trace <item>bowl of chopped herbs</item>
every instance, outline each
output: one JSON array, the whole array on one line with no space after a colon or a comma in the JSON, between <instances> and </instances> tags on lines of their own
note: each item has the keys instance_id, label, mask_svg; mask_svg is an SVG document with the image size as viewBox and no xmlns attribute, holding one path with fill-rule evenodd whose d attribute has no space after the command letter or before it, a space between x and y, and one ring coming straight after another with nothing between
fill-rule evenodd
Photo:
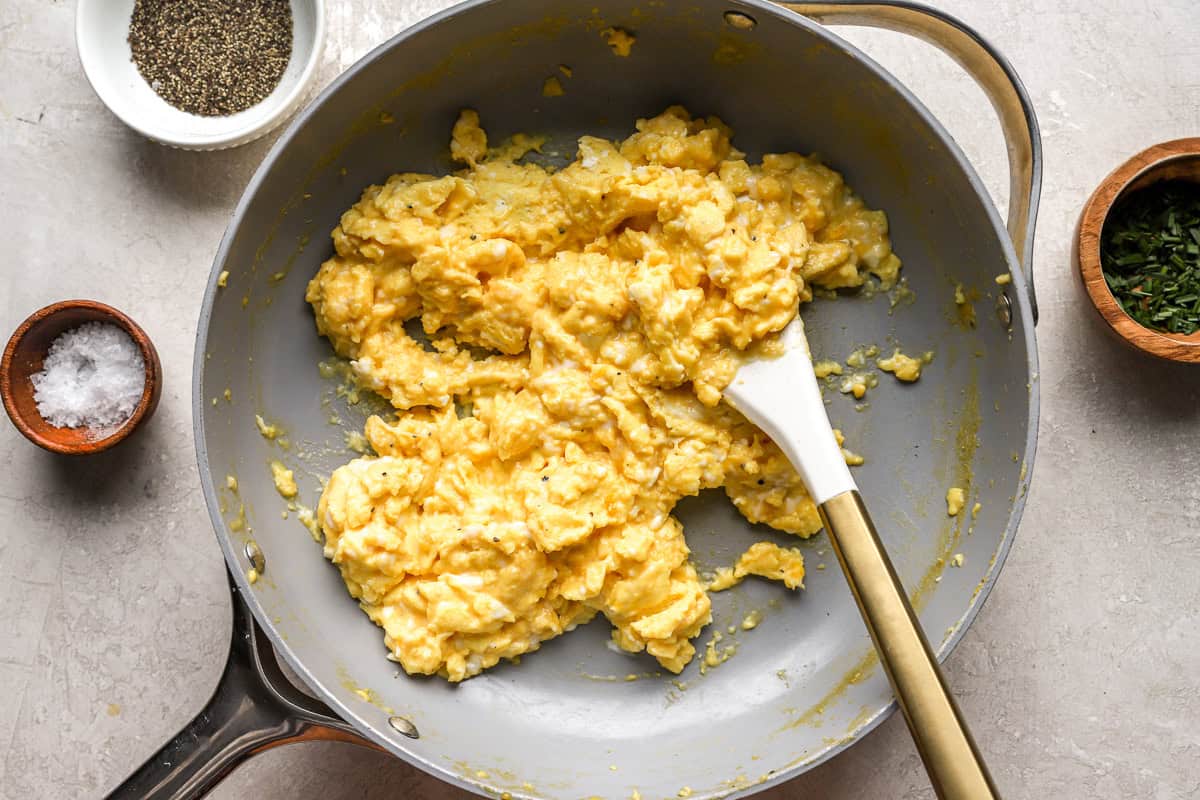
<instances>
[{"instance_id":1,"label":"bowl of chopped herbs","mask_svg":"<svg viewBox=\"0 0 1200 800\"><path fill-rule=\"evenodd\" d=\"M83 69L96 94L121 121L148 138L169 146L197 150L225 149L250 142L270 132L299 109L308 96L320 61L324 35L324 0L79 0L76 12L76 44Z\"/></svg>"},{"instance_id":2,"label":"bowl of chopped herbs","mask_svg":"<svg viewBox=\"0 0 1200 800\"><path fill-rule=\"evenodd\" d=\"M1138 153L1111 173L1088 200L1081 215L1075 243L1076 258L1085 291L1100 316L1113 332L1141 351L1177 362L1200 363L1200 136L1166 142Z\"/></svg>"}]
</instances>

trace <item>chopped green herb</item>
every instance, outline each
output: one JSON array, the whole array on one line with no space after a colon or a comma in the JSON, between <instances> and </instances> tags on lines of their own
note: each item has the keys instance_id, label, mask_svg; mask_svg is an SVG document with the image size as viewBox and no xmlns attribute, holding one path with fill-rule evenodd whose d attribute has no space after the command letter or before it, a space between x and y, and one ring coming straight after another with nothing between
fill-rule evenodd
<instances>
[{"instance_id":1,"label":"chopped green herb","mask_svg":"<svg viewBox=\"0 0 1200 800\"><path fill-rule=\"evenodd\" d=\"M1123 310L1144 327L1160 331L1187 335L1200 331L1200 185L1179 181L1172 181L1153 185L1137 191L1116 205L1104 227L1101 242L1101 263L1105 281Z\"/></svg>"}]
</instances>

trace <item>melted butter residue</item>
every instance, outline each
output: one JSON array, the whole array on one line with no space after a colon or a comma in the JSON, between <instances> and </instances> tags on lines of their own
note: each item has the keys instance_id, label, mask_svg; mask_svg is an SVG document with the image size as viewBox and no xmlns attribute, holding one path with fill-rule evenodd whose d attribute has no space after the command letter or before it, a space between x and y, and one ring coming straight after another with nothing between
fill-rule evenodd
<instances>
[{"instance_id":1,"label":"melted butter residue","mask_svg":"<svg viewBox=\"0 0 1200 800\"><path fill-rule=\"evenodd\" d=\"M978 372L977 361L971 361L969 378L965 390L955 440L954 486L964 488L964 496L973 484L973 463L978 444L978 434L981 423L979 404ZM949 558L960 543L966 514L954 517L954 524L942 530L938 544L937 555L918 583L910 598L914 610L919 612L924 606L932 589L939 580Z\"/></svg>"},{"instance_id":2,"label":"melted butter residue","mask_svg":"<svg viewBox=\"0 0 1200 800\"><path fill-rule=\"evenodd\" d=\"M976 313L973 302L981 297L977 289L963 287L963 283L956 283L954 292L955 312L955 319L960 326L965 329L974 328L976 324Z\"/></svg>"},{"instance_id":3,"label":"melted butter residue","mask_svg":"<svg viewBox=\"0 0 1200 800\"><path fill-rule=\"evenodd\" d=\"M880 351L877 345L873 345L859 347L853 350L846 358L846 365L853 368L861 368L867 366L868 360L878 356Z\"/></svg>"},{"instance_id":4,"label":"melted butter residue","mask_svg":"<svg viewBox=\"0 0 1200 800\"><path fill-rule=\"evenodd\" d=\"M338 666L337 673L342 687L351 691L362 700L380 709L389 715L395 713L394 709L384 704L379 696L374 690L362 686L352 678L344 666Z\"/></svg>"},{"instance_id":5,"label":"melted butter residue","mask_svg":"<svg viewBox=\"0 0 1200 800\"><path fill-rule=\"evenodd\" d=\"M519 791L529 794L536 793L535 787L531 782L520 779L513 771L494 767L485 767L478 765L473 765L463 760L450 760L453 768L461 777L483 789L489 794L503 799L506 795L511 799L514 792Z\"/></svg>"},{"instance_id":6,"label":"melted butter residue","mask_svg":"<svg viewBox=\"0 0 1200 800\"><path fill-rule=\"evenodd\" d=\"M847 725L847 735L850 736L869 720L872 715L872 710L865 706L863 706L855 717L853 717Z\"/></svg>"},{"instance_id":7,"label":"melted butter residue","mask_svg":"<svg viewBox=\"0 0 1200 800\"><path fill-rule=\"evenodd\" d=\"M983 575L973 591L971 598L972 603L977 598L992 576L996 561L996 555L994 552L989 561L988 566Z\"/></svg>"},{"instance_id":8,"label":"melted butter residue","mask_svg":"<svg viewBox=\"0 0 1200 800\"><path fill-rule=\"evenodd\" d=\"M752 54L755 47L747 40L743 38L730 36L722 36L720 41L713 53L712 58L713 62L720 66L730 66L738 64L744 61Z\"/></svg>"},{"instance_id":9,"label":"melted butter residue","mask_svg":"<svg viewBox=\"0 0 1200 800\"><path fill-rule=\"evenodd\" d=\"M904 305L913 305L916 301L916 294L909 286L906 278L902 278L888 291L889 305L889 315L891 315L897 307Z\"/></svg>"},{"instance_id":10,"label":"melted butter residue","mask_svg":"<svg viewBox=\"0 0 1200 800\"><path fill-rule=\"evenodd\" d=\"M359 388L352 367L348 361L337 357L332 357L318 363L318 371L321 377L328 380L335 379L339 382L333 391L336 397L345 399L348 404L355 405L359 403L361 398Z\"/></svg>"},{"instance_id":11,"label":"melted butter residue","mask_svg":"<svg viewBox=\"0 0 1200 800\"><path fill-rule=\"evenodd\" d=\"M228 526L231 532L237 533L250 530L246 519L245 506L240 497L239 490L239 482L236 476L231 473L226 476L225 487L237 503L237 513L234 519L228 522ZM219 506L222 514L227 513L228 506L222 497Z\"/></svg>"},{"instance_id":12,"label":"melted butter residue","mask_svg":"<svg viewBox=\"0 0 1200 800\"><path fill-rule=\"evenodd\" d=\"M296 511L297 518L305 528L307 528L315 542L322 543L322 533L320 527L315 518L314 510L302 504L296 503Z\"/></svg>"},{"instance_id":13,"label":"melted butter residue","mask_svg":"<svg viewBox=\"0 0 1200 800\"><path fill-rule=\"evenodd\" d=\"M370 414L389 416L395 411L389 403L373 391L360 387L353 365L350 361L334 355L317 363L319 376L334 385L322 395L321 402L323 407L330 407L335 399L344 400L346 404L352 407L362 406L361 412L362 417L354 423L355 427L361 429L363 423ZM329 423L340 427L344 423L336 412L331 412Z\"/></svg>"},{"instance_id":14,"label":"melted butter residue","mask_svg":"<svg viewBox=\"0 0 1200 800\"><path fill-rule=\"evenodd\" d=\"M734 778L722 781L722 786L735 791L747 788L755 784L744 772L739 772Z\"/></svg>"},{"instance_id":15,"label":"melted butter residue","mask_svg":"<svg viewBox=\"0 0 1200 800\"><path fill-rule=\"evenodd\" d=\"M860 683L870 676L878 662L877 652L872 648L855 664L851 667L835 685L815 704L779 730L789 730L804 725L820 725L826 709L852 686ZM808 756L803 756L788 765L789 767L804 760Z\"/></svg>"},{"instance_id":16,"label":"melted butter residue","mask_svg":"<svg viewBox=\"0 0 1200 800\"><path fill-rule=\"evenodd\" d=\"M357 430L349 429L344 432L344 439L347 448L353 451L364 455L371 452L371 448L369 442L365 436Z\"/></svg>"},{"instance_id":17,"label":"melted butter residue","mask_svg":"<svg viewBox=\"0 0 1200 800\"><path fill-rule=\"evenodd\" d=\"M611 683L620 682L634 682L640 680L663 678L664 673L656 671L654 672L630 673L622 676L614 675L603 675L581 672L580 676L588 680L599 682L607 682Z\"/></svg>"},{"instance_id":18,"label":"melted butter residue","mask_svg":"<svg viewBox=\"0 0 1200 800\"><path fill-rule=\"evenodd\" d=\"M737 651L737 643L735 642L724 647L717 647L725 639L721 631L715 631L705 646L704 655L700 665L700 675L706 675L709 669L717 667L729 660Z\"/></svg>"}]
</instances>

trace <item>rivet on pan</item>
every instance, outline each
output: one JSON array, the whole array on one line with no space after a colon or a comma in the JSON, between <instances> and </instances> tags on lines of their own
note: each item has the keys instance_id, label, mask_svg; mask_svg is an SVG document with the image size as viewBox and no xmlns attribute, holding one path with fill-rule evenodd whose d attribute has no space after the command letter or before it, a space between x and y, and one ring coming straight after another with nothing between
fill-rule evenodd
<instances>
[{"instance_id":1,"label":"rivet on pan","mask_svg":"<svg viewBox=\"0 0 1200 800\"><path fill-rule=\"evenodd\" d=\"M399 716L392 716L387 720L392 728L401 734L409 738L418 739L420 735L415 725L409 719Z\"/></svg>"},{"instance_id":2,"label":"rivet on pan","mask_svg":"<svg viewBox=\"0 0 1200 800\"><path fill-rule=\"evenodd\" d=\"M731 11L726 11L723 16L725 23L738 30L750 30L754 28L758 22L751 16L741 12Z\"/></svg>"},{"instance_id":3,"label":"rivet on pan","mask_svg":"<svg viewBox=\"0 0 1200 800\"><path fill-rule=\"evenodd\" d=\"M244 550L245 556L255 570L261 575L265 570L265 558L261 550L255 541L251 540L246 543Z\"/></svg>"},{"instance_id":4,"label":"rivet on pan","mask_svg":"<svg viewBox=\"0 0 1200 800\"><path fill-rule=\"evenodd\" d=\"M997 296L996 303L996 314L998 319L1005 328L1011 327L1012 321L1012 306L1011 301L1006 293L1002 292Z\"/></svg>"}]
</instances>

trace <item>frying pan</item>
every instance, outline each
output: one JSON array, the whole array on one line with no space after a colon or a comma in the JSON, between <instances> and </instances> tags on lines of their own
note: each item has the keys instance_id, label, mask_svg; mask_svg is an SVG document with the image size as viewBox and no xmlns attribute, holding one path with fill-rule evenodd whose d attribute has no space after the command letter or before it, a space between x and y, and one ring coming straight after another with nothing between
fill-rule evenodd
<instances>
[{"instance_id":1,"label":"frying pan","mask_svg":"<svg viewBox=\"0 0 1200 800\"><path fill-rule=\"evenodd\" d=\"M875 208L885 209L915 304L881 294L815 302L804 311L814 353L840 359L864 343L937 353L918 384L883 381L866 408L832 391L829 414L867 461L856 474L893 559L941 658L952 650L995 582L1019 522L1034 452L1038 393L1030 253L1040 174L1040 143L1031 106L1011 67L966 26L935 11L909 3L821 3L784 8L759 0L470 0L395 37L337 79L282 135L247 188L220 247L201 313L195 355L193 412L203 492L232 576L235 636L224 678L207 709L117 790L118 797L198 797L249 754L285 742L329 738L369 743L455 784L492 796L564 798L672 797L687 788L696 799L752 791L791 778L859 740L894 708L861 621L822 536L801 543L810 569L806 592L792 594L763 581L714 596L714 626L738 645L736 656L703 674L695 662L679 676L662 675L649 657L613 652L603 618L462 684L406 675L386 658L381 633L357 607L321 550L274 490L267 464L277 458L296 470L303 502L314 507L323 477L351 458L344 432L360 426L372 402L351 403L320 363L332 356L303 300L305 284L332 250L327 235L364 187L397 171L447 172L447 134L460 108L476 108L493 140L518 131L548 135L548 157L571 158L579 134L625 137L635 121L675 103L728 121L751 159L772 151L818 152ZM974 74L998 110L1009 148L1012 188L1007 230L959 148L910 92L867 57L797 11L827 22L851 22L902 30L936 43ZM728 564L749 544L764 538L794 545L795 539L746 523L719 493L705 493L676 508L700 569ZM614 56L599 33L612 24L637 34L628 58ZM948 518L943 496L952 485L964 487L980 512ZM572 68L562 97L543 97L540 88L561 63ZM316 700L285 680L275 653L311 688ZM765 612L757 629L727 633L753 608ZM971 326L953 300L959 284L977 315ZM274 441L258 435L255 414L282 430ZM963 566L943 568L959 553Z\"/></svg>"}]
</instances>

